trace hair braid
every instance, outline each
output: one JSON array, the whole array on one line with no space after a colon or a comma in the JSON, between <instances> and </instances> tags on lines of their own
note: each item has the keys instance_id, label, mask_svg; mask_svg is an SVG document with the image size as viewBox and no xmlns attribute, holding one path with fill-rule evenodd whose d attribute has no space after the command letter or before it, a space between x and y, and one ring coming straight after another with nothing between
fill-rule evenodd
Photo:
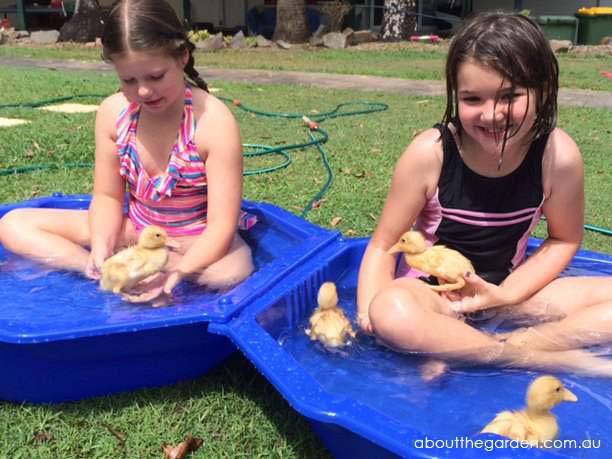
<instances>
[{"instance_id":1,"label":"hair braid","mask_svg":"<svg viewBox=\"0 0 612 459\"><path fill-rule=\"evenodd\" d=\"M200 76L199 72L195 68L195 61L193 56L193 52L195 48L195 46L190 40L186 39L186 47L189 54L189 58L184 70L185 73L192 82L197 86L207 92L208 92L208 88L207 84L204 79Z\"/></svg>"}]
</instances>

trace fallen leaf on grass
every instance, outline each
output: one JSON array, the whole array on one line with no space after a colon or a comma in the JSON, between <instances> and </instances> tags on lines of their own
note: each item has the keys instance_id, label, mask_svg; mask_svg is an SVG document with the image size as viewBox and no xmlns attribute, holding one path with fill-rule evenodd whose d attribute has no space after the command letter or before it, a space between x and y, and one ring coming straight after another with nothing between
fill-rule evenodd
<instances>
[{"instance_id":1,"label":"fallen leaf on grass","mask_svg":"<svg viewBox=\"0 0 612 459\"><path fill-rule=\"evenodd\" d=\"M51 441L53 439L53 435L51 433L44 431L39 431L34 433L31 442L34 443L42 443Z\"/></svg>"},{"instance_id":2,"label":"fallen leaf on grass","mask_svg":"<svg viewBox=\"0 0 612 459\"><path fill-rule=\"evenodd\" d=\"M107 423L103 422L102 424L118 441L121 446L125 445L126 438L125 434L115 429L114 427Z\"/></svg>"},{"instance_id":3,"label":"fallen leaf on grass","mask_svg":"<svg viewBox=\"0 0 612 459\"><path fill-rule=\"evenodd\" d=\"M193 437L190 433L182 442L175 446L168 445L166 444L162 444L162 448L165 454L164 459L184 459L188 453L195 451L200 448L203 444L203 439L198 437Z\"/></svg>"},{"instance_id":4,"label":"fallen leaf on grass","mask_svg":"<svg viewBox=\"0 0 612 459\"><path fill-rule=\"evenodd\" d=\"M321 199L314 201L311 206L312 209L316 209L320 208L323 203L328 199L324 198L321 198Z\"/></svg>"},{"instance_id":5,"label":"fallen leaf on grass","mask_svg":"<svg viewBox=\"0 0 612 459\"><path fill-rule=\"evenodd\" d=\"M33 198L40 195L41 193L41 191L38 185L34 185L31 190L30 194L30 198Z\"/></svg>"},{"instance_id":6,"label":"fallen leaf on grass","mask_svg":"<svg viewBox=\"0 0 612 459\"><path fill-rule=\"evenodd\" d=\"M342 220L342 217L335 217L331 219L330 225L333 227L337 226Z\"/></svg>"}]
</instances>

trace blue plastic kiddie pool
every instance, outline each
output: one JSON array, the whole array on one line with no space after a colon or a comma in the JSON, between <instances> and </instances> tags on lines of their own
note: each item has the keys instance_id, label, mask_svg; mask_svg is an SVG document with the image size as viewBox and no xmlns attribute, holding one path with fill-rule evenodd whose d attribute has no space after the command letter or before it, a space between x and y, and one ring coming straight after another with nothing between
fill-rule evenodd
<instances>
[{"instance_id":1,"label":"blue plastic kiddie pool","mask_svg":"<svg viewBox=\"0 0 612 459\"><path fill-rule=\"evenodd\" d=\"M159 309L123 303L114 295L100 292L95 283L77 275L54 271L41 274L41 269L0 249L0 359L3 365L0 398L20 402L58 402L173 382L201 375L239 348L300 414L308 419L312 427L335 457L342 458L569 458L578 457L588 459L608 457L612 442L612 381L565 374L557 375L578 397L578 403L563 403L556 408L562 439L576 442L547 450L500 447L501 437L477 434L499 410L523 408L525 389L539 373L489 368L452 370L438 381L427 384L419 376L420 357L395 353L377 344L372 338L362 335L347 349L331 352L310 341L303 331L316 302L317 289L326 280L337 284L341 305L354 320L358 267L367 243L366 239L343 240L338 233L321 229L276 207L264 204L245 203L245 209L258 215L260 222L245 236L254 251L257 271L245 282L225 294L209 293L195 286L180 285L175 306ZM612 275L612 257L581 250L564 275ZM59 196L24 202L17 206L86 208L90 198ZM0 215L16 205L0 208ZM539 243L530 240L531 250Z\"/></svg>"},{"instance_id":2,"label":"blue plastic kiddie pool","mask_svg":"<svg viewBox=\"0 0 612 459\"><path fill-rule=\"evenodd\" d=\"M0 398L20 402L60 402L144 387L159 386L199 376L230 355L236 348L227 337L206 332L209 324L227 322L266 291L280 283L288 271L306 261L311 253L332 242L336 235L313 225L275 206L246 202L243 209L258 216L258 223L243 235L253 250L256 272L235 288L225 293L208 292L191 283L177 287L175 306L154 309L150 306L125 303L116 295L99 291L98 284L81 275L59 271L46 271L33 263L11 255L0 246L0 361L3 367L0 382ZM17 207L87 209L90 196L64 196L58 195L0 207L0 216Z\"/></svg>"},{"instance_id":3,"label":"blue plastic kiddie pool","mask_svg":"<svg viewBox=\"0 0 612 459\"><path fill-rule=\"evenodd\" d=\"M336 282L341 305L354 320L358 267L368 240L340 240L326 248L308 264L293 272L276 288L242 311L238 319L230 324L211 324L210 332L228 335L298 412L304 415L335 457L344 458L490 458L591 458L610 457L612 442L612 381L565 374L557 375L579 398L578 403L563 403L553 410L558 415L562 440L575 440L576 444L548 450L512 448L499 448L501 436L477 434L501 410L523 408L526 387L540 373L490 368L469 368L453 370L434 383L426 383L421 380L418 369L421 358L391 351L377 344L372 338L361 335L351 347L342 351L330 352L309 341L304 331L308 318L316 304L316 294L322 281ZM581 250L564 275L612 275L612 257ZM531 251L540 241L530 241ZM492 451L485 450L492 445L498 446Z\"/></svg>"}]
</instances>

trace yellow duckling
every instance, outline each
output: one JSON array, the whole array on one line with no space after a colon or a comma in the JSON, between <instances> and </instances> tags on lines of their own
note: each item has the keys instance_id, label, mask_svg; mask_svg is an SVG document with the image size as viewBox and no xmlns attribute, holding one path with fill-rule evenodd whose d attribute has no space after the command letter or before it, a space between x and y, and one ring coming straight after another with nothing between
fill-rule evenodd
<instances>
[{"instance_id":1,"label":"yellow duckling","mask_svg":"<svg viewBox=\"0 0 612 459\"><path fill-rule=\"evenodd\" d=\"M464 274L467 272L475 273L475 270L471 262L459 252L441 245L435 245L427 248L425 239L421 233L412 229L402 235L399 242L389 249L388 254L403 252L406 263L410 266L433 276L439 279L441 285L435 285L429 286L436 291L449 291L462 288L465 284Z\"/></svg>"},{"instance_id":2,"label":"yellow duckling","mask_svg":"<svg viewBox=\"0 0 612 459\"><path fill-rule=\"evenodd\" d=\"M493 421L483 428L481 432L493 433L521 441L526 441L534 445L543 446L546 441L550 441L557 438L559 430L556 417L549 411L563 401L577 401L577 397L562 384L556 377L546 375L535 379L530 385L527 392L526 401L527 405L526 409L519 411L504 411L497 414Z\"/></svg>"},{"instance_id":3,"label":"yellow duckling","mask_svg":"<svg viewBox=\"0 0 612 459\"><path fill-rule=\"evenodd\" d=\"M342 309L338 305L338 297L335 284L331 282L326 282L321 285L318 294L318 303L319 307L314 311L309 320L310 328L306 330L306 334L313 340L319 340L324 346L332 348L341 347L347 344L347 337L350 336L354 338L356 334L349 320Z\"/></svg>"},{"instance_id":4,"label":"yellow duckling","mask_svg":"<svg viewBox=\"0 0 612 459\"><path fill-rule=\"evenodd\" d=\"M168 246L176 246L174 242L169 241L167 234L164 230L156 226L148 226L141 232L136 245L124 249L105 260L102 266L100 284L102 290L111 291L117 294L124 290L132 287L142 280L162 270L169 258Z\"/></svg>"}]
</instances>

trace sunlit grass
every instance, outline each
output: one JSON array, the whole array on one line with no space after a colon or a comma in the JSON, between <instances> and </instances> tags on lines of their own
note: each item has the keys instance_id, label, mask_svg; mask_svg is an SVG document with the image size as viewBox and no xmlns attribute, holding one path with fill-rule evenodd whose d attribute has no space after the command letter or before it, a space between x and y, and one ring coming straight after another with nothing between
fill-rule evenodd
<instances>
[{"instance_id":1,"label":"sunlit grass","mask_svg":"<svg viewBox=\"0 0 612 459\"><path fill-rule=\"evenodd\" d=\"M160 444L176 443L189 433L205 438L204 447L190 456L194 458L324 458L329 456L306 424L244 358L237 356L217 370L195 381L155 390L145 390L66 405L42 406L23 406L0 402L0 457L21 458L161 458ZM350 236L367 236L373 231L388 189L394 164L415 133L439 121L443 110L443 99L435 97L402 97L370 92L366 93L274 85L234 84L215 83L222 90L217 94L240 99L245 104L265 110L312 114L333 109L337 104L360 98L387 103L390 109L381 113L340 118L323 122L322 127L330 133L330 140L325 147L336 179L321 206L306 215L310 221L325 227L342 218L335 228ZM67 162L91 162L94 154L93 114L56 114L28 108L0 109L0 116L26 118L31 124L12 128L0 128L0 169L33 164L61 165ZM612 142L612 111L582 108L561 108L559 124L575 138L583 152L586 168L587 222L605 227L612 227L612 191L610 146ZM22 69L2 66L0 70L0 87L8 88L0 97L0 104L33 101L74 94L110 94L118 88L113 74L29 69L25 79ZM292 152L293 163L282 171L245 178L245 198L275 203L298 214L322 186L326 178L319 154L314 148ZM88 193L91 187L91 169L62 169L0 176L0 202L12 202L61 191L68 193ZM308 132L302 122L253 116L233 107L245 143L280 145L308 141ZM587 233L585 247L612 253L610 237ZM246 161L246 168L275 164L275 157ZM126 434L125 445L112 435L107 426ZM98 103L101 97L92 97L79 102ZM40 431L51 435L41 441Z\"/></svg>"}]
</instances>

